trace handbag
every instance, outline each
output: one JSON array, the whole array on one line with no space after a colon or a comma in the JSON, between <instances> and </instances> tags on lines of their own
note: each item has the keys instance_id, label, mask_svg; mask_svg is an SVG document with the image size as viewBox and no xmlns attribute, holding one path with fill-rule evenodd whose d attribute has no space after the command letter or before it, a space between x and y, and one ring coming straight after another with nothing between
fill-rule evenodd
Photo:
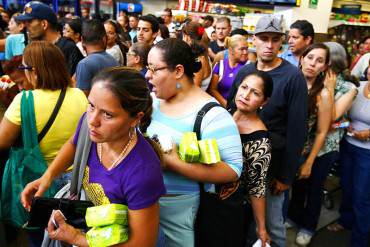
<instances>
[{"instance_id":1,"label":"handbag","mask_svg":"<svg viewBox=\"0 0 370 247\"><path fill-rule=\"evenodd\" d=\"M85 192L82 187L82 181L84 174L85 168L87 164L91 147L91 140L89 136L89 132L86 117L84 114L79 134L74 158L72 176L71 181L55 194L54 198L65 198L79 200L88 200ZM52 247L73 246L57 240L52 240L49 235L47 231L45 231L43 241L41 247Z\"/></svg>"},{"instance_id":2,"label":"handbag","mask_svg":"<svg viewBox=\"0 0 370 247\"><path fill-rule=\"evenodd\" d=\"M9 158L5 166L2 182L2 188L0 208L0 219L6 223L18 227L23 227L29 217L29 213L25 210L20 201L20 195L26 185L31 182L41 177L47 168L47 164L40 150L39 143L47 133L54 121L64 99L66 91L62 90L51 116L42 131L37 135L34 107L34 100L32 91L28 91L28 98L26 95L26 91L23 91L21 102L21 118L22 146L13 146L10 150ZM46 196L53 196L56 191L55 185L53 184L45 193Z\"/></svg>"},{"instance_id":3,"label":"handbag","mask_svg":"<svg viewBox=\"0 0 370 247\"><path fill-rule=\"evenodd\" d=\"M232 247L244 246L245 231L244 230L244 202L242 189L239 186L239 182L234 183L220 184L216 185L216 193L208 192L205 189L203 183L199 183L200 193L200 202L195 222L195 246L198 247L210 246L215 247L223 247L234 246ZM193 130L196 134L199 141L201 138L201 134L200 132L202 119L210 109L220 105L214 102L210 102L204 106L198 113L195 122Z\"/></svg>"}]
</instances>

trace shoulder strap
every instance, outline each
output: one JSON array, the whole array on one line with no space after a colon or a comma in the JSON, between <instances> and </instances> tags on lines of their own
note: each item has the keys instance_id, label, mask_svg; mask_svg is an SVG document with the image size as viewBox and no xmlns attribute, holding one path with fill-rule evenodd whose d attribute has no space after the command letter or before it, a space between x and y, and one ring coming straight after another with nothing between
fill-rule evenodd
<instances>
[{"instance_id":1,"label":"shoulder strap","mask_svg":"<svg viewBox=\"0 0 370 247\"><path fill-rule=\"evenodd\" d=\"M198 140L201 140L201 126L202 120L208 111L214 107L218 106L222 106L221 105L215 102L209 102L201 108L201 109L197 114L193 129L193 132L195 132ZM203 183L199 182L198 185L199 183L200 192L203 193L205 192L204 185Z\"/></svg>"},{"instance_id":2,"label":"shoulder strap","mask_svg":"<svg viewBox=\"0 0 370 247\"><path fill-rule=\"evenodd\" d=\"M78 197L79 198L82 185L82 181L84 173L85 168L88 160L91 146L91 141L89 135L87 120L85 115L82 121L77 143L76 150L74 158L72 176L70 190L70 194Z\"/></svg>"},{"instance_id":3,"label":"shoulder strap","mask_svg":"<svg viewBox=\"0 0 370 247\"><path fill-rule=\"evenodd\" d=\"M66 91L66 89L63 89L60 94L58 98L58 100L52 113L48 121L44 127L41 131L38 136L38 142L40 143L41 141L49 130L52 125L53 124L58 113L65 97Z\"/></svg>"},{"instance_id":4,"label":"shoulder strap","mask_svg":"<svg viewBox=\"0 0 370 247\"><path fill-rule=\"evenodd\" d=\"M202 120L203 118L210 109L217 106L220 106L220 104L215 102L209 102L202 107L197 114L193 129L193 132L195 132L198 140L201 140L201 126Z\"/></svg>"}]
</instances>

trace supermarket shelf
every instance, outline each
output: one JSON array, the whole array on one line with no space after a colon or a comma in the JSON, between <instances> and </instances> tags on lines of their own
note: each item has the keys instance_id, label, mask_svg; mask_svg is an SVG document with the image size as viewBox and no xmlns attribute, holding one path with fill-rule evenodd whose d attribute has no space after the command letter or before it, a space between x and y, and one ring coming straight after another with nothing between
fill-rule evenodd
<instances>
[{"instance_id":1,"label":"supermarket shelf","mask_svg":"<svg viewBox=\"0 0 370 247\"><path fill-rule=\"evenodd\" d=\"M342 25L346 25L359 26L370 27L370 23L368 22L369 23L354 22L350 22L342 20L330 20L329 23L328 28L331 28Z\"/></svg>"}]
</instances>

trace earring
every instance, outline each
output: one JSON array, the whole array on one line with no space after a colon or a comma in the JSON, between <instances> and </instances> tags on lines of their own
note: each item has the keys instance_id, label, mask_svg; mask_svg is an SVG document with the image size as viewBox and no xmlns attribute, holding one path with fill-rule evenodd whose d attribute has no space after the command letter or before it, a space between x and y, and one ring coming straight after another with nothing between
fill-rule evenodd
<instances>
[{"instance_id":1,"label":"earring","mask_svg":"<svg viewBox=\"0 0 370 247\"><path fill-rule=\"evenodd\" d=\"M264 108L261 106L258 108L261 110Z\"/></svg>"},{"instance_id":2,"label":"earring","mask_svg":"<svg viewBox=\"0 0 370 247\"><path fill-rule=\"evenodd\" d=\"M182 85L181 84L177 82L176 85L176 89L181 89Z\"/></svg>"},{"instance_id":3,"label":"earring","mask_svg":"<svg viewBox=\"0 0 370 247\"><path fill-rule=\"evenodd\" d=\"M136 131L136 128L135 127L131 127L129 131L129 140L132 140Z\"/></svg>"},{"instance_id":4,"label":"earring","mask_svg":"<svg viewBox=\"0 0 370 247\"><path fill-rule=\"evenodd\" d=\"M325 76L325 74L322 70L322 72L320 72L320 76L323 77Z\"/></svg>"}]
</instances>

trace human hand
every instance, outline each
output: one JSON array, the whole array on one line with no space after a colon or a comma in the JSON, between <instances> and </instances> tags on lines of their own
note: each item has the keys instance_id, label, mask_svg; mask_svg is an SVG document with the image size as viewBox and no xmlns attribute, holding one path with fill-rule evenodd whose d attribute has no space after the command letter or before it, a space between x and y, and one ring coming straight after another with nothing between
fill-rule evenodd
<instances>
[{"instance_id":1,"label":"human hand","mask_svg":"<svg viewBox=\"0 0 370 247\"><path fill-rule=\"evenodd\" d=\"M274 195L278 195L285 191L285 190L289 189L290 186L287 184L285 184L276 179L273 179L270 184L271 193Z\"/></svg>"},{"instance_id":2,"label":"human hand","mask_svg":"<svg viewBox=\"0 0 370 247\"><path fill-rule=\"evenodd\" d=\"M312 165L306 162L303 164L302 165L299 170L299 178L297 179L306 179L310 177L312 168Z\"/></svg>"},{"instance_id":3,"label":"human hand","mask_svg":"<svg viewBox=\"0 0 370 247\"><path fill-rule=\"evenodd\" d=\"M328 69L328 70L325 77L324 82L323 82L325 87L329 89L330 91L334 93L334 91L336 84L337 77L335 73L330 69Z\"/></svg>"},{"instance_id":4,"label":"human hand","mask_svg":"<svg viewBox=\"0 0 370 247\"><path fill-rule=\"evenodd\" d=\"M32 198L36 196L41 197L50 186L50 182L46 178L42 177L40 178L27 184L21 194L20 197L21 202L24 208L28 211L30 211L32 200Z\"/></svg>"},{"instance_id":5,"label":"human hand","mask_svg":"<svg viewBox=\"0 0 370 247\"><path fill-rule=\"evenodd\" d=\"M356 131L352 129L352 130L349 132L353 134L353 137L361 141L369 141L370 139L370 130L368 130Z\"/></svg>"},{"instance_id":6,"label":"human hand","mask_svg":"<svg viewBox=\"0 0 370 247\"><path fill-rule=\"evenodd\" d=\"M71 244L75 242L82 237L84 237L81 231L77 229L66 223L66 219L60 210L53 210L53 211L49 220L47 228L48 233L50 238L54 240L58 240Z\"/></svg>"},{"instance_id":7,"label":"human hand","mask_svg":"<svg viewBox=\"0 0 370 247\"><path fill-rule=\"evenodd\" d=\"M261 241L261 246L264 247L266 246L266 243L271 243L271 240L269 235L266 230L267 229L258 229L256 230L257 236Z\"/></svg>"},{"instance_id":8,"label":"human hand","mask_svg":"<svg viewBox=\"0 0 370 247\"><path fill-rule=\"evenodd\" d=\"M178 161L180 160L180 158L177 150L177 146L174 142L172 145L172 149L169 151L164 153L163 155L164 165L164 169L171 169L172 165L173 164Z\"/></svg>"}]
</instances>

